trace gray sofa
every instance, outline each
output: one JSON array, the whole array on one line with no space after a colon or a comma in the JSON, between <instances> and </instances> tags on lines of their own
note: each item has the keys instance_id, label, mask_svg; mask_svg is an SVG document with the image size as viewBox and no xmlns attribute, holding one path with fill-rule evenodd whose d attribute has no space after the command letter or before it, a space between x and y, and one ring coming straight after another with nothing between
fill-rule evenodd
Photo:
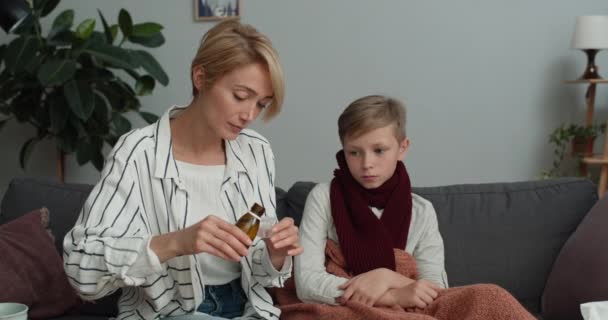
<instances>
[{"instance_id":1,"label":"gray sofa","mask_svg":"<svg viewBox=\"0 0 608 320\"><path fill-rule=\"evenodd\" d=\"M414 188L414 192L431 201L437 212L440 231L445 243L446 268L451 287L476 283L495 283L510 291L522 304L538 317L542 318L541 299L547 278L562 246L597 200L596 187L588 180L572 178L511 183L478 184L420 188ZM56 249L61 253L63 237L74 223L81 207L92 187L88 185L62 184L34 179L15 179L10 184L0 206L0 225L32 210L44 206L51 211L51 226L56 238ZM315 184L311 182L297 182L287 190L277 188L277 210L279 217L291 216L299 223L307 194ZM70 314L58 319L106 319L116 313L118 292L93 304L87 303Z\"/></svg>"}]
</instances>

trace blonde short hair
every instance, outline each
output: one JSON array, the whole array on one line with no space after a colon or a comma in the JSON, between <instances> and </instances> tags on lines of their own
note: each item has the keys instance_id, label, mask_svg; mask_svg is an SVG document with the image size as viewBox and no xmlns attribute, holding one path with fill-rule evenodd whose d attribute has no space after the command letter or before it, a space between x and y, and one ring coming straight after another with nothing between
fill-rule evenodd
<instances>
[{"instance_id":1,"label":"blonde short hair","mask_svg":"<svg viewBox=\"0 0 608 320\"><path fill-rule=\"evenodd\" d=\"M267 37L250 25L242 24L236 20L227 20L211 28L203 37L191 65L191 70L198 66L202 66L205 76L205 88L211 88L221 77L237 68L254 63L261 63L268 67L273 93L272 103L265 109L264 119L268 121L280 112L284 99L284 82L283 71L279 59L278 54ZM192 80L192 87L193 95L197 96L198 92Z\"/></svg>"},{"instance_id":2,"label":"blonde short hair","mask_svg":"<svg viewBox=\"0 0 608 320\"><path fill-rule=\"evenodd\" d=\"M394 134L397 140L401 142L406 138L406 130L405 126L406 120L406 109L404 104L397 99L379 95L370 95L358 99L353 102L343 111L338 120L338 130L341 143L344 144L344 138L356 138L373 130L394 124L395 128Z\"/></svg>"}]
</instances>

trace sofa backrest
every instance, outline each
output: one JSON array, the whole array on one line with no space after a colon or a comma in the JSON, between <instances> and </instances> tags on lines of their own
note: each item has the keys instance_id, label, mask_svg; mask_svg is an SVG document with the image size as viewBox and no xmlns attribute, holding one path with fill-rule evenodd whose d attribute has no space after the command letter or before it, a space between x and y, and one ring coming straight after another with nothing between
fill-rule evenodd
<instances>
[{"instance_id":1,"label":"sofa backrest","mask_svg":"<svg viewBox=\"0 0 608 320\"><path fill-rule=\"evenodd\" d=\"M28 178L18 178L12 180L2 200L0 208L0 224L7 222L35 209L46 207L50 210L51 219L50 224L52 232L55 237L55 246L61 254L64 235L73 227L86 198L92 189L92 185L76 184L62 184L48 180Z\"/></svg>"},{"instance_id":2,"label":"sofa backrest","mask_svg":"<svg viewBox=\"0 0 608 320\"><path fill-rule=\"evenodd\" d=\"M595 186L589 180L573 178L511 183L477 184L421 188L414 188L414 192L431 201L437 213L440 231L444 240L447 273L450 286L456 286L477 283L495 283L510 291L521 303L534 313L538 313L540 309L540 298L553 263L562 246L597 199ZM66 184L30 178L21 178L12 180L0 206L0 225L32 210L44 206L51 211L51 227L56 239L56 247L61 253L63 236L74 225L80 210L92 186L88 185ZM314 187L315 182L298 182L286 191L277 188L277 213L279 217L291 216L299 224L308 192Z\"/></svg>"},{"instance_id":3,"label":"sofa backrest","mask_svg":"<svg viewBox=\"0 0 608 320\"><path fill-rule=\"evenodd\" d=\"M444 240L446 268L450 287L476 283L493 283L501 286L510 292L533 313L540 313L540 300L548 275L559 251L597 199L595 186L589 180L574 178L557 179L525 182L459 185L436 187L414 188L413 192L431 201L437 213L439 228ZM299 223L307 194L314 186L315 182L296 182L279 201L288 202L280 206L287 211L278 214L292 217Z\"/></svg>"}]
</instances>

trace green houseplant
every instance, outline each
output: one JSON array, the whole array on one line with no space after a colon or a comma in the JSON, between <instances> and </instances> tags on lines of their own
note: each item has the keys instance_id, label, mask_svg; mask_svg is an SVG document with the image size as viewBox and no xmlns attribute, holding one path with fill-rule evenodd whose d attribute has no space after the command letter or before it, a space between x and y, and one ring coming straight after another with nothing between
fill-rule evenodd
<instances>
[{"instance_id":1,"label":"green houseplant","mask_svg":"<svg viewBox=\"0 0 608 320\"><path fill-rule=\"evenodd\" d=\"M151 54L137 46L152 48L161 46L164 42L161 24L150 22L134 24L128 11L121 9L118 16L118 23L110 25L98 9L103 32L95 31L96 19L86 19L76 24L73 9L66 10L57 15L47 33L42 31L40 20L56 8L60 0L34 0L31 4L32 15L14 32L17 36L10 43L0 45L0 129L10 120L31 125L36 129L36 134L24 143L21 149L19 159L21 167L25 168L29 155L36 144L45 139L53 139L59 154L59 177L63 182L63 163L65 155L76 153L77 162L81 165L90 162L100 171L103 166L103 149L106 144L113 146L119 137L131 129L131 122L124 114L133 112L138 114L148 123L156 122L157 116L151 113L142 111L139 96L151 94L157 82L166 86L169 80L164 70ZM127 48L123 46L127 42L134 44Z\"/></svg>"},{"instance_id":2,"label":"green houseplant","mask_svg":"<svg viewBox=\"0 0 608 320\"><path fill-rule=\"evenodd\" d=\"M564 164L567 154L566 152L569 146L572 156L577 163L578 175L586 176L586 171L581 169L581 161L583 157L592 153L594 140L598 135L605 132L606 128L605 124L600 125L584 126L573 124L562 124L551 133L549 137L549 141L554 147L554 158L551 169L543 172L543 176L550 177L573 175L564 169Z\"/></svg>"}]
</instances>

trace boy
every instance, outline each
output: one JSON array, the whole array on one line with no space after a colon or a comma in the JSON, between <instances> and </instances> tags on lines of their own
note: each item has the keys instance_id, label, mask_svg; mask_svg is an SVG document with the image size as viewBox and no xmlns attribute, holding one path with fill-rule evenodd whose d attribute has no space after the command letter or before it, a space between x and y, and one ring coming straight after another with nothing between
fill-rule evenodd
<instances>
[{"instance_id":1,"label":"boy","mask_svg":"<svg viewBox=\"0 0 608 320\"><path fill-rule=\"evenodd\" d=\"M343 305L348 309L317 307L316 314L342 312L351 319L362 318L361 312L379 307L391 307L398 315L407 316L402 312L406 310L442 319L534 319L509 293L497 286L482 284L449 289L444 264L444 249L435 211L430 202L411 192L411 183L403 161L409 146L405 128L406 112L402 103L395 99L383 96L375 95L360 98L349 105L338 119L339 135L343 148L337 154L338 168L334 172L334 177L330 184L318 184L310 193L307 199L300 228L300 238L304 253L295 259L295 285L298 298L305 302ZM353 278L341 277L328 272L334 255L336 243L343 258L345 272ZM293 305L282 310L305 310L306 308ZM374 318L382 318L380 314L373 314ZM286 318L295 313L286 312Z\"/></svg>"},{"instance_id":2,"label":"boy","mask_svg":"<svg viewBox=\"0 0 608 320\"><path fill-rule=\"evenodd\" d=\"M401 160L406 155L409 145L405 129L406 111L402 103L395 99L382 96L367 96L354 101L344 111L338 119L339 134L343 149L337 154L339 169L335 171L335 177L330 184L319 184L312 190L307 199L300 228L301 238L304 253L296 258L297 270L295 278L298 297L303 301L335 304L351 300L371 306L378 304L391 304L390 290L405 287L411 290L404 297L409 307L424 308L437 297L439 289L448 287L444 265L444 253L443 242L437 226L437 219L432 204L421 197L411 193L411 186L407 172ZM325 246L328 239L338 242L349 266L357 276L350 280L327 273L325 269ZM403 249L415 257L420 280L409 279L395 272L393 248Z\"/></svg>"}]
</instances>

